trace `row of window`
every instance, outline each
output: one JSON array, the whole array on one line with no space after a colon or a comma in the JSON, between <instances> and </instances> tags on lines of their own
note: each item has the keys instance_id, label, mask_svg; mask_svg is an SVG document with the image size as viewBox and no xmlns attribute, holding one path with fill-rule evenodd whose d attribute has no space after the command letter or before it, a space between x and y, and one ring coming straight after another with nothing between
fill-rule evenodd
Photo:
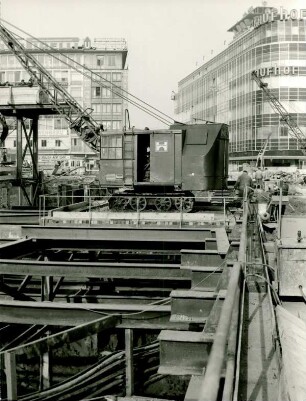
<instances>
[{"instance_id":1,"label":"row of window","mask_svg":"<svg viewBox=\"0 0 306 401\"><path fill-rule=\"evenodd\" d=\"M122 104L100 103L98 104L92 104L93 112L94 113L101 114L112 114L110 113L117 114L121 114L122 112Z\"/></svg>"},{"instance_id":2,"label":"row of window","mask_svg":"<svg viewBox=\"0 0 306 401\"><path fill-rule=\"evenodd\" d=\"M116 86L111 88L98 86L98 87L93 88L93 97L98 98L106 99L109 98L121 98L122 96L122 89Z\"/></svg>"},{"instance_id":3,"label":"row of window","mask_svg":"<svg viewBox=\"0 0 306 401\"><path fill-rule=\"evenodd\" d=\"M47 147L48 143L49 142L45 139L43 139L40 141L40 145L43 149L43 147ZM56 140L52 143L54 143L54 146L58 148L62 146L62 140ZM15 139L13 142L13 146L15 147L17 146L17 142ZM30 141L30 145L31 147L33 143L31 139Z\"/></svg>"},{"instance_id":4,"label":"row of window","mask_svg":"<svg viewBox=\"0 0 306 401\"><path fill-rule=\"evenodd\" d=\"M229 152L250 151L259 151L266 140L241 140L234 143L229 143ZM292 138L284 139L278 138L280 139L270 139L266 150L295 150L299 149L298 145L296 140Z\"/></svg>"},{"instance_id":5,"label":"row of window","mask_svg":"<svg viewBox=\"0 0 306 401\"><path fill-rule=\"evenodd\" d=\"M50 72L56 80L61 83L68 83L70 77L70 84L75 84L79 85L83 83L83 77L81 73L75 72L70 72L70 75L68 70L55 70ZM0 71L0 81L3 82L9 81L8 82L12 83L16 82L17 83L22 80L28 81L30 77L26 71ZM99 73L103 83L105 79L105 81L120 82L122 81L122 72L114 72L112 73ZM5 66L1 62L1 58L4 56L0 56L0 65L4 70Z\"/></svg>"}]
</instances>

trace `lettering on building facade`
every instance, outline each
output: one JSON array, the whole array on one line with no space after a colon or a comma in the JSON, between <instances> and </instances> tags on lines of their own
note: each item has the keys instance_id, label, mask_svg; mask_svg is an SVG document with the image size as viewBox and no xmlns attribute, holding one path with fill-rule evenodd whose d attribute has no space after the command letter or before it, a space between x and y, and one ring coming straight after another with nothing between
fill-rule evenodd
<instances>
[{"instance_id":1,"label":"lettering on building facade","mask_svg":"<svg viewBox=\"0 0 306 401\"><path fill-rule=\"evenodd\" d=\"M259 16L255 16L253 21L251 25L255 28L260 26L266 23L276 20L276 17L279 16L279 20L281 21L294 20L302 20L306 18L306 9L299 9L301 10L295 9L287 10L282 7L281 6L279 11L278 13L276 8L271 12L267 12Z\"/></svg>"},{"instance_id":2,"label":"lettering on building facade","mask_svg":"<svg viewBox=\"0 0 306 401\"><path fill-rule=\"evenodd\" d=\"M276 76L283 75L297 75L298 73L298 67L294 66L289 66L279 67L275 66L273 67L266 67L257 69L256 72L258 77Z\"/></svg>"}]
</instances>

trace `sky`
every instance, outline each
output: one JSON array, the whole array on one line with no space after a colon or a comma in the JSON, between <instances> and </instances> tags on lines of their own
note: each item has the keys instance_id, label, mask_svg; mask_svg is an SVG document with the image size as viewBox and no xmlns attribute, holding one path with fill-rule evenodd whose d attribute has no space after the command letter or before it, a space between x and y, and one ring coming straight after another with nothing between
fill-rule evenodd
<instances>
[{"instance_id":1,"label":"sky","mask_svg":"<svg viewBox=\"0 0 306 401\"><path fill-rule=\"evenodd\" d=\"M129 92L175 119L174 103L171 99L171 92L176 91L180 80L224 49L232 41L232 34L226 31L237 22L250 7L263 6L263 1L252 0L58 0L1 0L1 17L35 37L52 37L63 36L85 38L126 38L128 46ZM130 105L130 117L132 125L138 128L166 128L168 126ZM306 3L301 0L271 0L264 3L268 6L283 7L288 10L306 8Z\"/></svg>"}]
</instances>

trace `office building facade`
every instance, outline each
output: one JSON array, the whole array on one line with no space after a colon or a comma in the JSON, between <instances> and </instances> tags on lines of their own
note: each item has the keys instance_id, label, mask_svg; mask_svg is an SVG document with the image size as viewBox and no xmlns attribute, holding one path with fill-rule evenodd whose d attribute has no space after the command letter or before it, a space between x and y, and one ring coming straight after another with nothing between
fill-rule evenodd
<instances>
[{"instance_id":1,"label":"office building facade","mask_svg":"<svg viewBox=\"0 0 306 401\"><path fill-rule=\"evenodd\" d=\"M21 41L24 46L55 78L83 108L87 110L98 123L102 123L105 130L119 130L123 128L125 111L128 107L125 93L128 89L128 71L126 67L127 45L125 39L89 39L81 40L75 37L63 38L56 38L29 39ZM38 129L39 135L39 164L42 169L51 169L57 161L65 161L65 165L71 169L87 164L87 168L92 169L98 156L72 131L64 117L60 115L53 115L49 116L40 116ZM29 75L22 67L16 58L2 42L0 48L0 80L2 84L6 82L13 86L18 84L23 80L27 83L29 79ZM16 148L16 135L14 131L14 120L9 123L12 132L6 140L5 145L9 153L13 154ZM79 70L74 70L73 65ZM91 71L85 70L85 66Z\"/></svg>"},{"instance_id":2,"label":"office building facade","mask_svg":"<svg viewBox=\"0 0 306 401\"><path fill-rule=\"evenodd\" d=\"M203 120L227 123L230 128L230 168L234 169L246 163L254 165L258 153L267 140L264 165L281 167L294 166L306 169L306 159L281 117L272 107L271 103L251 77L252 71L256 71L259 76L278 99L306 136L306 10L287 10L268 7L250 8L244 15L229 31L234 33L233 41L222 52L181 80L178 85L178 91L175 95L175 113L179 121L192 123Z\"/></svg>"}]
</instances>

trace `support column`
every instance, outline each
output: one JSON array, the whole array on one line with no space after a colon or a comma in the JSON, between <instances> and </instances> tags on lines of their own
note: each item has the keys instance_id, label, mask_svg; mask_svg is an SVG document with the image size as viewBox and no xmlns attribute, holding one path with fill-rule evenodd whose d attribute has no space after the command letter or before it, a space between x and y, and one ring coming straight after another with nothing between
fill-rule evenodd
<instances>
[{"instance_id":1,"label":"support column","mask_svg":"<svg viewBox=\"0 0 306 401\"><path fill-rule=\"evenodd\" d=\"M41 371L40 380L40 389L41 391L47 389L51 384L51 359L50 352L48 351L46 352L40 356L40 373Z\"/></svg>"},{"instance_id":2,"label":"support column","mask_svg":"<svg viewBox=\"0 0 306 401\"><path fill-rule=\"evenodd\" d=\"M17 177L16 177L19 182L21 181L22 177L22 170L23 158L22 139L22 117L17 117L17 139L16 143L17 159L17 169L16 173Z\"/></svg>"},{"instance_id":3,"label":"support column","mask_svg":"<svg viewBox=\"0 0 306 401\"><path fill-rule=\"evenodd\" d=\"M32 160L33 166L33 179L36 180L37 180L39 175L38 172L38 117L34 117L32 121L32 138L33 148L32 146L33 152Z\"/></svg>"},{"instance_id":4,"label":"support column","mask_svg":"<svg viewBox=\"0 0 306 401\"><path fill-rule=\"evenodd\" d=\"M133 330L131 329L126 329L125 332L125 345L126 367L126 396L132 396L134 392L134 379L133 358Z\"/></svg>"},{"instance_id":5,"label":"support column","mask_svg":"<svg viewBox=\"0 0 306 401\"><path fill-rule=\"evenodd\" d=\"M17 400L17 385L16 364L16 355L13 353L7 352L4 354L5 366L6 375L7 387L7 396L8 400L13 401Z\"/></svg>"},{"instance_id":6,"label":"support column","mask_svg":"<svg viewBox=\"0 0 306 401\"><path fill-rule=\"evenodd\" d=\"M40 356L40 391L50 387L51 383L51 375L52 371L51 364L51 353L48 349L48 351L44 353ZM53 287L53 276L42 277L41 288L41 301L52 301ZM46 334L47 336L51 334L51 332L47 330ZM48 257L44 256L44 261L48 261Z\"/></svg>"}]
</instances>

